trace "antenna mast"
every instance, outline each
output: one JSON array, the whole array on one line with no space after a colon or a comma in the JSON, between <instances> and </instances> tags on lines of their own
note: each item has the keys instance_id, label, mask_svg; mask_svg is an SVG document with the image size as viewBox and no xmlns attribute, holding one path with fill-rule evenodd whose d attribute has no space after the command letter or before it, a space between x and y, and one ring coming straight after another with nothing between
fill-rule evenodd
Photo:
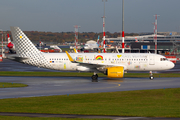
<instances>
[{"instance_id":1,"label":"antenna mast","mask_svg":"<svg viewBox=\"0 0 180 120\"><path fill-rule=\"evenodd\" d=\"M154 15L155 17L154 30L154 35L155 49L155 54L157 54L157 17L161 16L160 15L156 15L158 14Z\"/></svg>"},{"instance_id":2,"label":"antenna mast","mask_svg":"<svg viewBox=\"0 0 180 120\"><path fill-rule=\"evenodd\" d=\"M102 0L103 3L104 1L104 14L102 18L103 18L103 52L106 53L107 52L105 46L105 2L107 2L107 0Z\"/></svg>"},{"instance_id":3,"label":"antenna mast","mask_svg":"<svg viewBox=\"0 0 180 120\"><path fill-rule=\"evenodd\" d=\"M80 28L80 26L76 25L74 26L75 30L75 45L77 51L77 49L78 37L78 28Z\"/></svg>"},{"instance_id":4,"label":"antenna mast","mask_svg":"<svg viewBox=\"0 0 180 120\"><path fill-rule=\"evenodd\" d=\"M122 0L122 53L124 53L124 0Z\"/></svg>"}]
</instances>

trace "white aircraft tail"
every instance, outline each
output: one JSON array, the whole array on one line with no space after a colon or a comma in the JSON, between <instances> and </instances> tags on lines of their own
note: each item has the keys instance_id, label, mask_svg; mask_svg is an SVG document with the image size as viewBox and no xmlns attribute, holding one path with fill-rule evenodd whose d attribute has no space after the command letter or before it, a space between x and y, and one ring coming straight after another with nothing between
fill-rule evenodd
<instances>
[{"instance_id":1,"label":"white aircraft tail","mask_svg":"<svg viewBox=\"0 0 180 120\"><path fill-rule=\"evenodd\" d=\"M99 36L98 34L97 44L99 45Z\"/></svg>"},{"instance_id":2,"label":"white aircraft tail","mask_svg":"<svg viewBox=\"0 0 180 120\"><path fill-rule=\"evenodd\" d=\"M18 59L22 60L21 61L21 62L31 65L35 66L48 68L49 64L47 60L45 58L42 52L39 51L29 39L23 32L19 27L11 27L11 32L15 46L17 55L18 55Z\"/></svg>"}]
</instances>

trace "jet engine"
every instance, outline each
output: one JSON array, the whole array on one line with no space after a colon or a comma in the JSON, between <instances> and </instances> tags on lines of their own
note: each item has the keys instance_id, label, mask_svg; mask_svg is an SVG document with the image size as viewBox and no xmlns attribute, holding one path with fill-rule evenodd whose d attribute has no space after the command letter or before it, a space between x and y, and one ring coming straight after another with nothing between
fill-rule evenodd
<instances>
[{"instance_id":1,"label":"jet engine","mask_svg":"<svg viewBox=\"0 0 180 120\"><path fill-rule=\"evenodd\" d=\"M117 66L115 67L110 67L106 68L106 74L108 78L123 78L124 74L124 68L122 67Z\"/></svg>"}]
</instances>

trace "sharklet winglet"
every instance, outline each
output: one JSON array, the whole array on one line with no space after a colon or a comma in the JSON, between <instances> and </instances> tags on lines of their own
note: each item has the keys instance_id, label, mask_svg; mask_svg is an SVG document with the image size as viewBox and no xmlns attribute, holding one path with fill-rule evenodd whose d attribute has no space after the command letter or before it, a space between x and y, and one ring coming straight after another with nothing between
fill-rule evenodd
<instances>
[{"instance_id":1,"label":"sharklet winglet","mask_svg":"<svg viewBox=\"0 0 180 120\"><path fill-rule=\"evenodd\" d=\"M77 53L78 53L76 49L74 47L74 52Z\"/></svg>"},{"instance_id":2,"label":"sharklet winglet","mask_svg":"<svg viewBox=\"0 0 180 120\"><path fill-rule=\"evenodd\" d=\"M71 57L67 51L65 51L68 57L71 62L75 62L72 57Z\"/></svg>"}]
</instances>

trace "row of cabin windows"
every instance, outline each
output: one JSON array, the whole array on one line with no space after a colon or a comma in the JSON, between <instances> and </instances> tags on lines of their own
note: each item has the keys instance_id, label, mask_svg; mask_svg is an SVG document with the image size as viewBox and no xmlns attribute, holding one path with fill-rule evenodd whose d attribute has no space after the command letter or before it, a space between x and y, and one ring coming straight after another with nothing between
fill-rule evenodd
<instances>
[{"instance_id":1,"label":"row of cabin windows","mask_svg":"<svg viewBox=\"0 0 180 120\"><path fill-rule=\"evenodd\" d=\"M111 60L115 61L113 60L120 60L121 61L125 60L129 61L127 60L132 61L147 61L147 59L109 59L109 62ZM88 60L92 60L92 59L84 59L87 61ZM103 59L106 61L108 59ZM94 58L93 61L94 60L95 60Z\"/></svg>"},{"instance_id":2,"label":"row of cabin windows","mask_svg":"<svg viewBox=\"0 0 180 120\"><path fill-rule=\"evenodd\" d=\"M116 60L121 61L125 61L123 60L130 61L147 61L147 59L112 59L112 61ZM50 62L52 60L69 60L66 58L67 59L63 58L58 58L60 59L56 58L52 58L51 60L50 58ZM160 58L160 61L168 61L168 59L166 58ZM88 60L93 61L91 60L96 60L94 59L84 59L87 61ZM103 59L106 61L108 59ZM108 60L111 61L111 59Z\"/></svg>"},{"instance_id":3,"label":"row of cabin windows","mask_svg":"<svg viewBox=\"0 0 180 120\"><path fill-rule=\"evenodd\" d=\"M122 61L126 60L129 61L127 60L132 61L147 61L147 59L112 59L113 61L116 60ZM52 59L54 58L50 59L50 61L53 60L69 60L66 58L67 59L63 58L65 59L61 58L57 59L59 58L56 58ZM96 60L94 59L84 59L87 61L88 60L93 61L91 60ZM106 61L108 59L103 59ZM110 58L109 61L111 60Z\"/></svg>"},{"instance_id":4,"label":"row of cabin windows","mask_svg":"<svg viewBox=\"0 0 180 120\"><path fill-rule=\"evenodd\" d=\"M55 59L57 58L52 59L54 58L50 59L50 61L53 60L69 60L67 58L65 59L66 58L62 59L64 58L60 59L62 58L57 59L59 58Z\"/></svg>"}]
</instances>

